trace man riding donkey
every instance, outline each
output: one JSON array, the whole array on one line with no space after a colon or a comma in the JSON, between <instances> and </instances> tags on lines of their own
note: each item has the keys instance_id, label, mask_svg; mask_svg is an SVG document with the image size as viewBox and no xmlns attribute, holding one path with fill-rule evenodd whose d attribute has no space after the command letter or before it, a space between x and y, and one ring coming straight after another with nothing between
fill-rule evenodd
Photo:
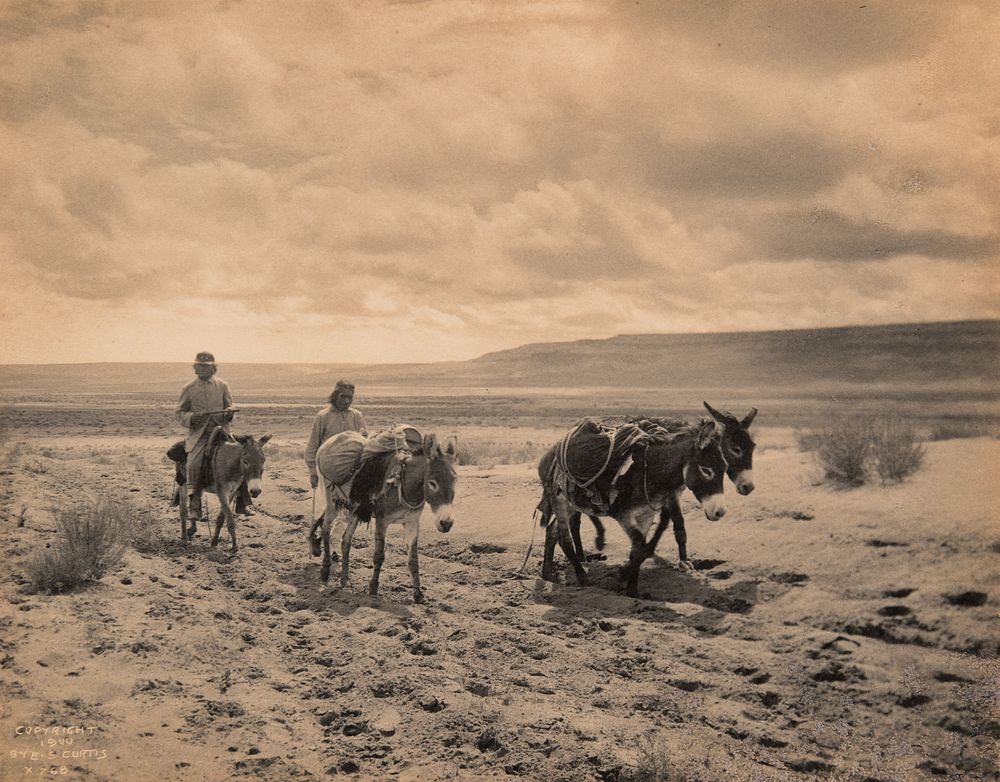
<instances>
[{"instance_id":1,"label":"man riding donkey","mask_svg":"<svg viewBox=\"0 0 1000 782\"><path fill-rule=\"evenodd\" d=\"M309 473L311 486L314 491L318 487L320 479L317 463L317 452L320 446L330 438L345 431L355 431L367 437L368 433L364 416L360 411L352 407L356 387L351 381L342 379L338 380L329 398L329 406L322 409L316 414L305 451L304 457ZM320 541L315 532L322 521L321 517L313 521L308 536L311 551L318 556L320 549Z\"/></svg>"},{"instance_id":2,"label":"man riding donkey","mask_svg":"<svg viewBox=\"0 0 1000 782\"><path fill-rule=\"evenodd\" d=\"M179 455L186 459L185 482L183 496L178 499L187 503L188 517L197 521L207 520L202 503L202 468L209 439L217 426L222 426L227 434L235 412L229 387L226 382L216 376L217 368L213 354L206 352L197 353L193 367L197 377L185 385L181 392L175 416L179 423L187 429L188 433L183 443L183 454L179 453L179 442L167 453L180 464ZM251 514L249 494L245 484L240 487L237 500L237 512L247 516Z\"/></svg>"}]
</instances>

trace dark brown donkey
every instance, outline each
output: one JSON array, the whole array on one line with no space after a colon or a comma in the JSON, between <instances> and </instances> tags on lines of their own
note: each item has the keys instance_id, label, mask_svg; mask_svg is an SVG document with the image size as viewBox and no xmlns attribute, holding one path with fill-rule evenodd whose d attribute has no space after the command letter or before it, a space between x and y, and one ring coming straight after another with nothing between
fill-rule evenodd
<instances>
[{"instance_id":1,"label":"dark brown donkey","mask_svg":"<svg viewBox=\"0 0 1000 782\"><path fill-rule=\"evenodd\" d=\"M246 481L251 497L258 497L261 492L261 479L266 458L262 447L272 438L269 433L255 441L251 435L234 435L231 440L222 427L217 427L212 433L206 451L206 472L202 488L216 493L220 502L220 510L216 519L211 541L213 548L218 544L222 526L225 520L231 539L230 554L237 554L236 521L232 506L241 484ZM182 501L180 505L181 533L183 540L191 540L196 532L197 520L192 518L187 527L187 503Z\"/></svg>"},{"instance_id":2,"label":"dark brown donkey","mask_svg":"<svg viewBox=\"0 0 1000 782\"><path fill-rule=\"evenodd\" d=\"M446 533L453 527L452 505L454 500L457 477L454 465L457 454L457 439L451 437L442 451L434 434L424 436L421 451L402 459L395 451L378 455L366 461L354 479L350 491L353 509L350 513L342 513L343 507L324 515L322 530L323 559L321 570L321 580L328 583L331 567L330 538L335 516L338 529L342 527L340 587L348 586L351 544L357 525L375 515L375 549L373 557L374 570L369 586L369 594L377 595L380 573L385 557L385 540L387 529L391 524L403 524L414 599L417 603L423 602L417 550L420 517L426 503L430 506L438 531Z\"/></svg>"},{"instance_id":3,"label":"dark brown donkey","mask_svg":"<svg viewBox=\"0 0 1000 782\"><path fill-rule=\"evenodd\" d=\"M740 495L749 495L755 488L753 476L753 455L756 445L748 430L758 411L753 407L741 421L727 411L718 411L706 402L702 402L711 416L723 426L721 443L724 456L728 464L727 474ZM661 521L668 525L671 520L675 523L673 530L681 566L688 569L692 567L687 554L687 536L683 514L676 496L661 512ZM571 533L579 558L586 559L580 536L580 514L576 513L571 520ZM599 516L589 515L595 529L595 548L599 551L604 548L605 530ZM689 424L678 419L646 418L671 432ZM629 419L633 421L644 419Z\"/></svg>"},{"instance_id":4,"label":"dark brown donkey","mask_svg":"<svg viewBox=\"0 0 1000 782\"><path fill-rule=\"evenodd\" d=\"M586 583L586 571L572 540L570 526L574 514L609 515L617 520L632 542L630 555L623 572L626 595L638 597L638 580L641 564L653 554L666 525L661 520L650 537L646 537L654 521L685 487L689 488L702 504L706 517L714 522L724 515L723 484L727 466L721 447L721 427L707 419L695 424L684 425L671 432L646 420L640 427L651 435L650 440L629 454L629 459L619 464L608 464L584 492L579 482L565 479L565 471L560 469L540 470L543 478L542 524L547 527L542 577L551 581L554 547L557 540L572 565L579 585Z\"/></svg>"}]
</instances>

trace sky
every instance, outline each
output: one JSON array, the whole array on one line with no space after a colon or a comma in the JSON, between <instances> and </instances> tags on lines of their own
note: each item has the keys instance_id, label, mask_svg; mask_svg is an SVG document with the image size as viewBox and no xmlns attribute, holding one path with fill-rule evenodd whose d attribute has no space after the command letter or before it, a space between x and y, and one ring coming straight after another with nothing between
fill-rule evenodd
<instances>
[{"instance_id":1,"label":"sky","mask_svg":"<svg viewBox=\"0 0 1000 782\"><path fill-rule=\"evenodd\" d=\"M206 349L223 362L417 362L464 359L526 343L608 337L621 333L741 331L1000 317L1000 5L993 2L762 0L758 2L666 3L646 0L506 2L239 2L57 2L0 0L0 363L187 361Z\"/></svg>"}]
</instances>

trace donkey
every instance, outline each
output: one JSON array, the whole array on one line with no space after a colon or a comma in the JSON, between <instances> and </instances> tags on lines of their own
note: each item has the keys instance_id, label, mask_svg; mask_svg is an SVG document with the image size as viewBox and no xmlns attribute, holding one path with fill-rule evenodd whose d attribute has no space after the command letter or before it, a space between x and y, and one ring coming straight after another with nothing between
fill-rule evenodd
<instances>
[{"instance_id":1,"label":"donkey","mask_svg":"<svg viewBox=\"0 0 1000 782\"><path fill-rule=\"evenodd\" d=\"M454 466L457 455L457 438L450 437L442 450L434 434L424 436L421 451L402 459L396 452L380 454L365 462L353 481L350 494L352 505L358 504L357 511L350 511L341 536L341 588L348 586L350 552L354 533L360 521L375 517L375 549L373 557L374 570L369 586L369 594L378 594L380 573L385 557L385 540L387 529L392 524L403 524L414 600L420 604L424 597L420 584L417 546L420 517L425 504L429 504L438 530L445 534L453 527L452 507L457 476ZM339 504L324 514L322 529L323 557L320 576L324 583L328 582L331 568L330 539L334 518L343 519L344 503Z\"/></svg>"},{"instance_id":2,"label":"donkey","mask_svg":"<svg viewBox=\"0 0 1000 782\"><path fill-rule=\"evenodd\" d=\"M683 425L670 432L647 422L646 426L664 433L634 455L634 463L622 474L615 488L617 492L606 513L616 519L632 542L629 559L623 570L626 595L637 598L639 571L643 562L653 554L670 516L664 521L663 510L671 506L685 487L689 488L702 504L706 518L714 522L726 513L723 496L724 478L728 466L721 447L721 429L715 421L705 419L696 424ZM559 491L544 477L543 486L548 501L547 514L543 511L542 525L547 525L542 577L552 581L552 562L556 540L572 564L579 585L586 584L586 570L571 538L571 520L578 513L598 516L603 510L579 492ZM596 489L606 497L614 480L606 476L597 482ZM660 521L651 537L646 538L655 516L660 516ZM553 515L556 523L550 524Z\"/></svg>"},{"instance_id":3,"label":"donkey","mask_svg":"<svg viewBox=\"0 0 1000 782\"><path fill-rule=\"evenodd\" d=\"M255 498L261 494L261 479L266 458L262 447L272 438L269 433L255 441L251 435L234 435L231 440L221 425L213 431L206 450L206 466L207 478L202 488L214 490L220 501L220 510L215 522L211 542L212 548L218 544L222 526L225 520L231 540L230 554L235 555L238 551L235 517L232 506L242 484L246 482L250 495ZM191 518L187 527L187 503L180 501L181 536L186 542L192 539L197 529L197 519Z\"/></svg>"},{"instance_id":4,"label":"donkey","mask_svg":"<svg viewBox=\"0 0 1000 782\"><path fill-rule=\"evenodd\" d=\"M735 486L739 494L745 496L753 492L755 487L753 476L753 453L756 445L748 430L758 411L753 407L741 421L727 411L718 411L706 402L702 403L714 419L722 425L723 431L721 442L723 452L728 465L726 473ZM683 515L678 502L672 501L661 512L661 518L666 526L671 519L674 523L674 532L681 568L692 569L686 547L687 537ZM580 513L575 513L571 519L571 534L579 558L586 559L580 536ZM599 552L605 546L605 530L599 516L588 515L595 528L595 547ZM647 418L669 431L675 431L687 423L676 419ZM543 462L549 455L543 456Z\"/></svg>"}]
</instances>

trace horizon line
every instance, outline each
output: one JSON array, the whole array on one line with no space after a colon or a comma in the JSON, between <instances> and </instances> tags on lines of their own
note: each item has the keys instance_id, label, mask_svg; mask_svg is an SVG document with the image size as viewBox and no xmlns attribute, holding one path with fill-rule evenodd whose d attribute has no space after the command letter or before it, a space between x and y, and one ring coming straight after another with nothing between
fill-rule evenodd
<instances>
[{"instance_id":1,"label":"horizon line","mask_svg":"<svg viewBox=\"0 0 1000 782\"><path fill-rule=\"evenodd\" d=\"M298 361L234 361L216 362L222 365L304 366L357 368L374 367L403 367L463 363L473 361L492 355L514 351L527 347L566 344L604 342L624 337L697 337L796 333L801 332L841 331L862 329L873 330L906 327L922 327L947 325L1000 323L1000 318L969 318L955 320L911 321L871 324L850 324L830 326L738 331L662 332L624 332L605 337L598 337L523 343L513 347L493 350L465 359L397 362L389 361L376 362ZM119 366L189 364L187 360L167 360L159 361L142 360L138 361L76 361L44 362L0 362L0 367L90 366L105 365Z\"/></svg>"}]
</instances>

